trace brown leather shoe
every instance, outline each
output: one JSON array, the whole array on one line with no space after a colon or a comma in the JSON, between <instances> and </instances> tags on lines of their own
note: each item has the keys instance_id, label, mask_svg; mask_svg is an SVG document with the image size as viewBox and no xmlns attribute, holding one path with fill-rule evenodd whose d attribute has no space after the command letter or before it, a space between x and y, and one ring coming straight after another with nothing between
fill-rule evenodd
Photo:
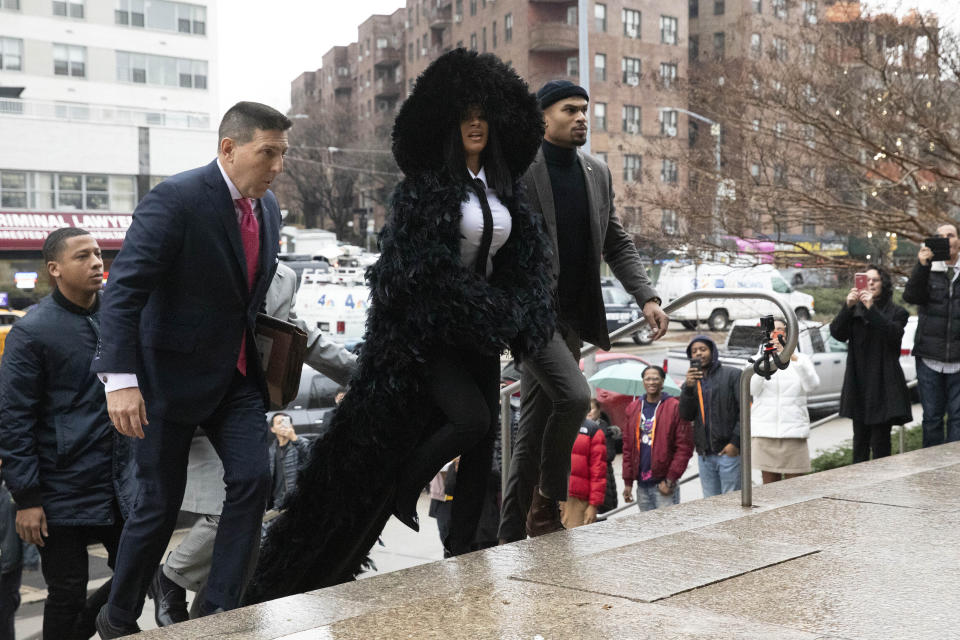
<instances>
[{"instance_id":1,"label":"brown leather shoe","mask_svg":"<svg viewBox=\"0 0 960 640\"><path fill-rule=\"evenodd\" d=\"M526 524L527 535L531 538L559 531L564 529L561 520L557 501L540 495L539 486L535 486L530 508L527 515Z\"/></svg>"}]
</instances>

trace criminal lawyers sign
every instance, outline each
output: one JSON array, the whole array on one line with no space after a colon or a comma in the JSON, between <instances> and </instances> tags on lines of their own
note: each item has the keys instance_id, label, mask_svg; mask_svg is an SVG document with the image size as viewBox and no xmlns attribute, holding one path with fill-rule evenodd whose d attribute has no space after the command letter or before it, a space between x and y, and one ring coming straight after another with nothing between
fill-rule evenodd
<instances>
[{"instance_id":1,"label":"criminal lawyers sign","mask_svg":"<svg viewBox=\"0 0 960 640\"><path fill-rule=\"evenodd\" d=\"M102 250L118 250L132 221L132 213L81 212L28 212L0 210L0 250L39 250L47 236L53 230L64 227L80 227L91 233L97 240Z\"/></svg>"}]
</instances>

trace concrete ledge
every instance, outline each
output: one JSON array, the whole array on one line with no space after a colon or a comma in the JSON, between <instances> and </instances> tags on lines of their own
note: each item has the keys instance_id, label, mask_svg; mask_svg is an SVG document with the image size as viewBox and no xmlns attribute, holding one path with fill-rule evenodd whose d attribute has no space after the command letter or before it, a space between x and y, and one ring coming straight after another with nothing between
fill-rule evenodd
<instances>
[{"instance_id":1,"label":"concrete ledge","mask_svg":"<svg viewBox=\"0 0 960 640\"><path fill-rule=\"evenodd\" d=\"M754 488L754 508L742 508L736 493L634 515L287 598L142 634L146 638L314 639L427 638L696 638L875 638L919 639L960 637L960 606L955 595L960 585L960 442Z\"/></svg>"}]
</instances>

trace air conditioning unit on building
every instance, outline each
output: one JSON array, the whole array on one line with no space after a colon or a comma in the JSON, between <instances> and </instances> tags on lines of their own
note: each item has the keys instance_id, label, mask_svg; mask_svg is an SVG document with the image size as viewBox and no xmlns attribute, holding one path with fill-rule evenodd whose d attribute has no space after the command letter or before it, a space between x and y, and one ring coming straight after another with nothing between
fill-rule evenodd
<instances>
[{"instance_id":1,"label":"air conditioning unit on building","mask_svg":"<svg viewBox=\"0 0 960 640\"><path fill-rule=\"evenodd\" d=\"M426 56L428 52L428 50L426 47L422 47L424 48L421 48L421 56Z\"/></svg>"},{"instance_id":2,"label":"air conditioning unit on building","mask_svg":"<svg viewBox=\"0 0 960 640\"><path fill-rule=\"evenodd\" d=\"M463 19L463 16L459 14L458 14L454 16L453 21L456 23L461 23Z\"/></svg>"},{"instance_id":3,"label":"air conditioning unit on building","mask_svg":"<svg viewBox=\"0 0 960 640\"><path fill-rule=\"evenodd\" d=\"M635 122L629 122L626 127L627 133L634 134L639 133L639 124Z\"/></svg>"},{"instance_id":4,"label":"air conditioning unit on building","mask_svg":"<svg viewBox=\"0 0 960 640\"><path fill-rule=\"evenodd\" d=\"M635 74L628 74L626 80L627 85L635 87L639 85L639 75Z\"/></svg>"}]
</instances>

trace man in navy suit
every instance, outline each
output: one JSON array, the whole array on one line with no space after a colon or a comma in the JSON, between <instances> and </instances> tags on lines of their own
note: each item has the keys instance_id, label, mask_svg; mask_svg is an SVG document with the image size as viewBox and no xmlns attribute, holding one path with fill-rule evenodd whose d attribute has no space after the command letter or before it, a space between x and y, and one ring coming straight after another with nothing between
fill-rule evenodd
<instances>
[{"instance_id":1,"label":"man in navy suit","mask_svg":"<svg viewBox=\"0 0 960 640\"><path fill-rule=\"evenodd\" d=\"M122 248L112 265L103 300L100 343L92 367L105 385L109 416L119 433L132 437L139 492L134 509L122 530L111 596L96 620L101 637L112 638L137 632L146 590L173 531L184 490L189 447L197 424L208 434L225 468L226 496L202 613L237 608L246 582L251 548L259 542L260 522L269 491L268 434L265 422L266 388L253 337L255 321L276 268L280 219L278 204L269 186L282 170L290 119L266 105L242 101L228 110L220 124L218 158L206 166L170 177L155 188L138 204Z\"/></svg>"}]
</instances>

